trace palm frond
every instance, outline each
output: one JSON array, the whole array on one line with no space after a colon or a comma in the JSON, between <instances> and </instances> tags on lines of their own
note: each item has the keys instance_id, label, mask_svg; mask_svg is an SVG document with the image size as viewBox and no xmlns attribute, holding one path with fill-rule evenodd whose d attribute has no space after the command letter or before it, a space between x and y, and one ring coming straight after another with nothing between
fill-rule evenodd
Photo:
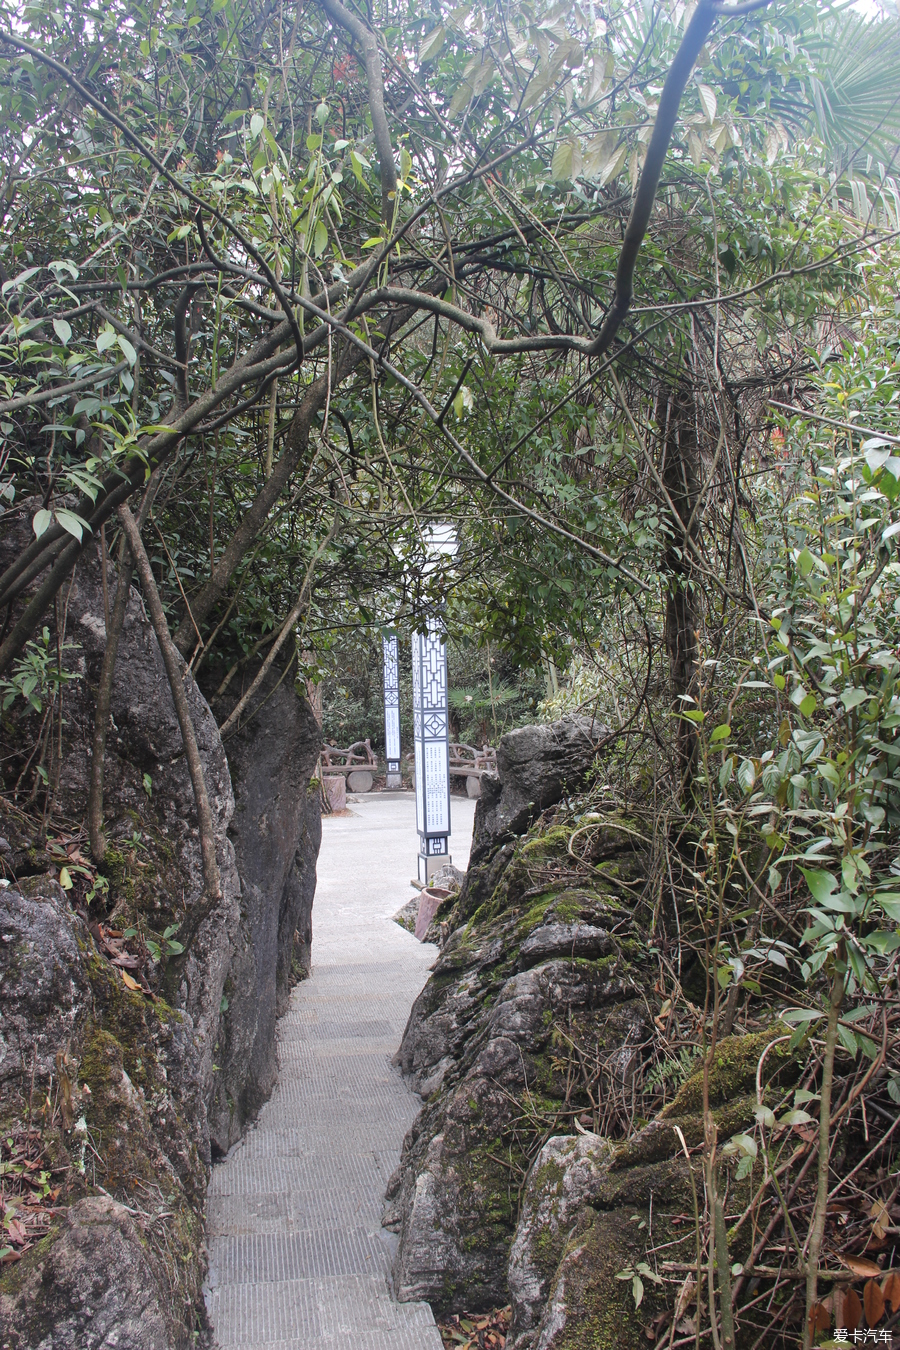
<instances>
[{"instance_id":1,"label":"palm frond","mask_svg":"<svg viewBox=\"0 0 900 1350\"><path fill-rule=\"evenodd\" d=\"M818 69L810 78L809 96L812 114L818 133L829 147L851 159L863 152L888 162L900 146L900 19L872 20L857 12L845 9L831 13L824 22L820 35L808 41L806 45Z\"/></svg>"}]
</instances>

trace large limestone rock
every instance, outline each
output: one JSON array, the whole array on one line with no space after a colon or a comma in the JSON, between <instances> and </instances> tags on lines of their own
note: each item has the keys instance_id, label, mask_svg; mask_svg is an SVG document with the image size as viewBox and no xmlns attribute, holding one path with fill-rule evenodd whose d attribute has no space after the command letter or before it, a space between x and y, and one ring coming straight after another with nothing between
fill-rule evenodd
<instances>
[{"instance_id":1,"label":"large limestone rock","mask_svg":"<svg viewBox=\"0 0 900 1350\"><path fill-rule=\"evenodd\" d=\"M104 1350L115 1345L123 1350L169 1350L174 1343L187 1344L178 1334L177 1318L167 1305L160 1262L148 1232L135 1219L129 1209L104 1195L82 1199L68 1209L61 1230L43 1262L27 1261L8 1281L10 1292L0 1291L0 1333L4 1350L24 1350L39 1346L43 1350Z\"/></svg>"},{"instance_id":2,"label":"large limestone rock","mask_svg":"<svg viewBox=\"0 0 900 1350\"><path fill-rule=\"evenodd\" d=\"M388 1188L384 1222L399 1234L394 1273L399 1298L429 1300L438 1309L459 1312L512 1304L511 1350L637 1350L656 1337L654 1322L672 1301L672 1287L656 1283L658 1252L682 1266L694 1259L693 1191L681 1139L692 1149L703 1142L702 1073L689 1077L667 1109L636 1131L633 1085L658 1007L655 966L634 913L647 876L647 845L640 823L610 809L596 810L569 789L560 803L564 774L557 771L546 795L521 786L527 773L508 755L500 766L511 777L490 787L476 813L477 844L461 894L440 915L450 931L407 1026L396 1062L425 1102L405 1141L401 1163ZM721 1140L752 1124L758 1057L777 1031L721 1041L708 1081L711 1108ZM766 1058L773 1072L790 1059L780 1043ZM644 1287L638 1308L631 1281L638 1271ZM551 729L544 744L572 743ZM586 748L578 777L589 767Z\"/></svg>"},{"instance_id":3,"label":"large limestone rock","mask_svg":"<svg viewBox=\"0 0 900 1350\"><path fill-rule=\"evenodd\" d=\"M500 740L497 756L498 776L484 775L482 796L476 812L478 821L476 845L481 844L482 837L497 838L509 834L521 834L536 814L559 801L566 790L577 790L596 757L599 744L607 733L607 728L586 717L566 717L552 724L527 726L505 734Z\"/></svg>"},{"instance_id":4,"label":"large limestone rock","mask_svg":"<svg viewBox=\"0 0 900 1350\"><path fill-rule=\"evenodd\" d=\"M598 1193L600 1179L604 1174L614 1151L611 1145L598 1135L554 1136L542 1148L530 1171L514 1239L510 1250L508 1280L513 1312L510 1334L511 1350L524 1350L538 1325L569 1235L583 1207Z\"/></svg>"},{"instance_id":5,"label":"large limestone rock","mask_svg":"<svg viewBox=\"0 0 900 1350\"><path fill-rule=\"evenodd\" d=\"M57 1225L17 1263L0 1267L0 1345L15 1324L15 1350L58 1350L96 1344L188 1350L206 1336L201 1289L205 1265L202 1214L210 1153L226 1150L273 1086L275 1018L284 1006L291 982L307 969L318 835L318 803L305 792L315 757L309 709L287 681L227 748L234 761L239 803L216 718L186 667L182 669L210 799L223 894L214 906L205 898L195 804L166 672L139 594L132 591L119 650L106 759L105 819L110 846L102 868L109 890L89 900L76 836L71 848L73 888L66 896L47 873L60 862L24 818L0 811L0 831L11 843L3 861L15 884L0 894L0 1122L8 1130L27 1117L29 1097L41 1101L53 1074L55 1111L42 1140L67 1177ZM65 594L65 660L72 678L63 688L63 738L55 809L70 823L84 818L96 687L105 643L104 590L97 554L87 549ZM153 994L131 991L99 942L98 920L115 929L134 929L160 952L141 972ZM66 1311L80 1261L108 1265L83 1295L83 1320ZM30 524L25 516L0 537L0 564L22 547ZM113 1210L94 1211L97 1186L110 1194ZM17 724L30 749L36 728L25 717ZM46 1307L61 1326L48 1340ZM142 1311L139 1333L125 1304ZM110 602L115 593L116 569L109 567Z\"/></svg>"},{"instance_id":6,"label":"large limestone rock","mask_svg":"<svg viewBox=\"0 0 900 1350\"><path fill-rule=\"evenodd\" d=\"M691 1211L692 1196L686 1160L675 1156L648 1166L632 1166L616 1171L617 1147L592 1133L585 1136L551 1138L540 1152L529 1173L509 1265L509 1285L512 1308L509 1350L558 1350L587 1343L598 1350L641 1350L648 1343L645 1329L667 1302L654 1279L644 1274L641 1307L636 1308L630 1279L621 1280L622 1272L655 1262L647 1247L668 1242L667 1258L690 1261L695 1230L681 1219ZM669 1151L679 1148L673 1131Z\"/></svg>"},{"instance_id":7,"label":"large limestone rock","mask_svg":"<svg viewBox=\"0 0 900 1350\"><path fill-rule=\"evenodd\" d=\"M41 1136L44 1162L64 1187L56 1225L16 1263L4 1266L0 1280L0 1328L4 1350L77 1350L83 1346L120 1345L152 1350L187 1350L204 1324L200 1307L202 1221L198 1212L205 1192L206 1113L201 1094L201 1057L190 1016L128 989L96 947L89 926L75 913L58 884L45 876L29 878L0 892L0 995L4 1004L0 1112L6 1130L15 1133L28 1099L43 1101L52 1080L51 1111L42 1113Z\"/></svg>"},{"instance_id":8,"label":"large limestone rock","mask_svg":"<svg viewBox=\"0 0 900 1350\"><path fill-rule=\"evenodd\" d=\"M4 1087L22 1082L33 1069L37 1082L45 1082L56 1069L56 1056L80 1039L91 1008L91 988L81 960L73 915L60 885L42 877L39 884L23 882L26 899L18 888L0 890L0 1083Z\"/></svg>"},{"instance_id":9,"label":"large limestone rock","mask_svg":"<svg viewBox=\"0 0 900 1350\"><path fill-rule=\"evenodd\" d=\"M655 1319L671 1310L679 1282L695 1257L694 1188L702 1195L702 1174L697 1160L693 1178L681 1142L694 1149L703 1141L703 1069L688 1078L670 1105L626 1142L612 1142L593 1134L551 1138L540 1150L528 1174L509 1261L508 1282L512 1313L508 1350L640 1350L663 1333ZM774 1041L766 1059L772 1071L763 1094L773 1102L797 1071L789 1052L775 1027L753 1035L728 1038L720 1042L708 1079L710 1104L720 1140L746 1127L754 1120L756 1066L764 1049ZM752 1192L750 1180L739 1181L728 1179L730 1206L742 1210ZM751 1236L745 1231L730 1245L733 1260L745 1258ZM661 1285L660 1259L682 1267L677 1277L664 1267L662 1274L676 1284ZM635 1273L643 1285L639 1307L631 1284Z\"/></svg>"},{"instance_id":10,"label":"large limestone rock","mask_svg":"<svg viewBox=\"0 0 900 1350\"><path fill-rule=\"evenodd\" d=\"M310 973L312 908L321 828L319 794L310 788L320 749L321 731L306 700L297 697L293 681L270 671L242 720L240 730L225 742L236 804L229 833L242 886L240 923L224 990L225 1005L216 1053L220 1071L210 1110L213 1147L222 1154L240 1137L247 1122L271 1093L277 1074L275 1019L285 1013L292 985ZM235 695L215 703L222 721L238 699Z\"/></svg>"},{"instance_id":11,"label":"large limestone rock","mask_svg":"<svg viewBox=\"0 0 900 1350\"><path fill-rule=\"evenodd\" d=\"M519 1188L537 1149L553 1125L593 1109L577 1061L584 1054L598 1067L604 1097L625 1092L648 1027L640 947L632 936L630 912L620 897L642 867L633 834L612 822L597 830L591 884L578 885L567 850L569 828L539 824L525 839L507 836L499 850L484 849L450 918L458 924L442 949L431 978L415 1004L396 1061L427 1102L405 1140L401 1164L390 1185L385 1221L400 1233L394 1280L401 1299L424 1299L449 1310L495 1306L507 1302L507 1261L516 1223ZM464 900L483 890L486 873L494 878L493 890L469 918L464 916Z\"/></svg>"},{"instance_id":12,"label":"large limestone rock","mask_svg":"<svg viewBox=\"0 0 900 1350\"><path fill-rule=\"evenodd\" d=\"M215 716L182 662L186 688L214 823L223 898L213 907L206 900L195 802L168 679L156 639L137 590L132 589L118 651L105 765L105 814L110 847L103 869L109 880L113 915L157 935L175 923L184 952L167 959L159 978L165 999L190 1017L200 1055L201 1095L208 1102L217 1088L214 1051L219 1033L222 997L238 935L242 888L229 831L235 807L231 776ZM105 646L104 602L101 567L96 551L87 550L76 568L66 610L66 639L74 643L69 666L83 678L65 686L65 752L60 770L58 800L61 811L72 820L83 818L88 790L96 687ZM110 603L116 587L115 568L109 567ZM204 1127L204 1151L208 1151L208 1130Z\"/></svg>"},{"instance_id":13,"label":"large limestone rock","mask_svg":"<svg viewBox=\"0 0 900 1350\"><path fill-rule=\"evenodd\" d=\"M476 808L469 868L461 899L460 914L471 914L493 891L512 854L514 837L521 835L540 812L560 801L565 793L578 791L593 763L609 729L587 717L566 717L552 724L529 726L505 734L500 740L497 754L498 776L484 775L481 780L481 792Z\"/></svg>"}]
</instances>

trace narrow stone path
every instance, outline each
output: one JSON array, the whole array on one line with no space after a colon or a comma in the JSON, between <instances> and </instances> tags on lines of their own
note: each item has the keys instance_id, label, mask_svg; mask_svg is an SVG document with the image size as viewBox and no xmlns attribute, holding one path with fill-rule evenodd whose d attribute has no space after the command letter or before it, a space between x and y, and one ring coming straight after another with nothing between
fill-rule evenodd
<instances>
[{"instance_id":1,"label":"narrow stone path","mask_svg":"<svg viewBox=\"0 0 900 1350\"><path fill-rule=\"evenodd\" d=\"M391 1065L412 1003L424 983L435 953L391 921L392 914L413 894L408 879L415 874L415 806L410 794L372 794L350 801L351 816L325 819L313 916L313 973L296 989L279 1029L279 1083L252 1130L213 1171L208 1203L210 1258L207 1305L221 1350L440 1350L441 1342L428 1304L395 1304L388 1290L393 1237L380 1227L382 1196L419 1103ZM475 803L454 797L452 856L457 866L466 866Z\"/></svg>"}]
</instances>

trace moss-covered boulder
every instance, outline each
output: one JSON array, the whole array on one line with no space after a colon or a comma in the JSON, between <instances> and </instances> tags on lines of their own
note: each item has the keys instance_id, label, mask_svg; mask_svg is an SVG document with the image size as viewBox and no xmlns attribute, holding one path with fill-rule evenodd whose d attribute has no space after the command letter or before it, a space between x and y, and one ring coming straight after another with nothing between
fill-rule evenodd
<instances>
[{"instance_id":1,"label":"moss-covered boulder","mask_svg":"<svg viewBox=\"0 0 900 1350\"><path fill-rule=\"evenodd\" d=\"M457 922L413 1010L397 1060L427 1102L405 1140L401 1164L389 1187L386 1222L401 1234L394 1275L400 1298L426 1299L441 1309L475 1308L506 1302L508 1254L518 1216L520 1192L532 1160L547 1136L569 1128L580 1115L593 1124L623 1101L647 1030L648 1012L641 949L633 934L626 881L641 868L626 821L613 820L602 832L591 873L576 871L567 848L572 826L544 822L523 838L498 843L505 859L490 896L466 919L465 909L479 889L471 872L452 918ZM498 850L483 849L481 868L495 875Z\"/></svg>"},{"instance_id":2,"label":"moss-covered boulder","mask_svg":"<svg viewBox=\"0 0 900 1350\"><path fill-rule=\"evenodd\" d=\"M529 805L502 781L491 783L477 809L472 862L459 896L440 915L451 931L411 1015L396 1062L425 1102L405 1141L401 1163L389 1186L384 1222L400 1234L394 1270L398 1297L428 1300L440 1311L478 1310L511 1302L513 1350L636 1350L674 1295L672 1271L661 1278L654 1253L662 1243L676 1267L694 1259L693 1182L703 1188L683 1152L703 1143L703 1075L698 1064L664 1112L651 1119L653 1095L644 1089L643 1074L660 1002L657 959L647 949L636 899L646 887L649 845L639 821L622 812L589 810L578 797L536 816L541 796ZM752 1125L759 1058L779 1033L775 1029L722 1040L708 1074L709 1103L721 1140ZM766 1081L785 1083L792 1061L784 1043L766 1052Z\"/></svg>"},{"instance_id":3,"label":"moss-covered boulder","mask_svg":"<svg viewBox=\"0 0 900 1350\"><path fill-rule=\"evenodd\" d=\"M193 1343L183 1334L181 1312L168 1302L160 1237L130 1209L105 1195L86 1197L71 1206L57 1230L4 1275L0 1293L0 1332L3 1350L29 1350L37 1345L52 1350L100 1350L111 1345L131 1350L168 1350Z\"/></svg>"},{"instance_id":4,"label":"moss-covered boulder","mask_svg":"<svg viewBox=\"0 0 900 1350\"><path fill-rule=\"evenodd\" d=\"M693 1183L682 1140L693 1149L703 1142L703 1073L700 1069L687 1079L671 1105L627 1140L616 1144L592 1134L549 1139L529 1172L510 1256L508 1279L512 1310L509 1350L644 1350L656 1317L671 1310L686 1268L695 1260L694 1186L702 1203L703 1181L699 1158L693 1163ZM756 1104L755 1079L759 1059L768 1048L764 1100L772 1100L794 1076L795 1064L776 1026L753 1035L728 1037L718 1045L708 1075L710 1108L721 1140L752 1125ZM720 1178L737 1209L744 1208L749 1181L739 1182L725 1169ZM748 1233L743 1231L730 1252L733 1260L745 1258Z\"/></svg>"},{"instance_id":5,"label":"moss-covered boulder","mask_svg":"<svg viewBox=\"0 0 900 1350\"><path fill-rule=\"evenodd\" d=\"M215 715L185 666L182 672L210 802L222 894L214 903L205 892L195 799L165 667L137 591L130 594L116 663L105 761L104 820L108 843L104 859L94 858L76 823L84 819L91 765L96 693L106 641L106 588L97 549L88 546L67 589L61 734L48 742L45 776L55 785L46 819L0 799L3 880L12 882L0 892L0 1161L24 1216L0 1270L0 1348L15 1327L15 1350L66 1350L96 1345L179 1350L204 1344L206 1329L201 1287L205 1269L203 1210L210 1157L227 1150L271 1089L275 1075L275 1019L285 1008L292 983L308 971L319 820L317 795L308 791L321 734L301 694L275 676L264 682L226 753ZM4 710L3 728L10 751L0 768L0 785L13 792L34 756L37 714ZM0 533L0 565L31 538L28 512L9 514ZM26 1185L22 1149L40 1186ZM106 580L115 592L116 570L108 563Z\"/></svg>"},{"instance_id":6,"label":"moss-covered boulder","mask_svg":"<svg viewBox=\"0 0 900 1350\"><path fill-rule=\"evenodd\" d=\"M536 1328L522 1328L512 1341L513 1350L623 1350L645 1350L656 1317L667 1309L675 1291L659 1277L656 1250L664 1247L667 1260L688 1263L693 1256L694 1226L687 1219L691 1211L692 1195L687 1162L683 1158L614 1174L600 1166L589 1203L575 1213ZM517 1317L517 1328L525 1320Z\"/></svg>"},{"instance_id":7,"label":"moss-covered boulder","mask_svg":"<svg viewBox=\"0 0 900 1350\"><path fill-rule=\"evenodd\" d=\"M0 1269L0 1318L4 1350L43 1346L56 1350L105 1344L104 1336L139 1349L187 1350L205 1328L200 1290L204 1271L202 1210L208 1151L199 1049L190 1016L126 987L119 972L99 953L88 925L75 913L56 881L35 877L0 892L0 988L9 1017L4 1016L4 1070L0 1079L0 1117L13 1134L17 1123L30 1118L42 1139L42 1162L55 1185L55 1220L41 1241L24 1247L18 1260Z\"/></svg>"}]
</instances>

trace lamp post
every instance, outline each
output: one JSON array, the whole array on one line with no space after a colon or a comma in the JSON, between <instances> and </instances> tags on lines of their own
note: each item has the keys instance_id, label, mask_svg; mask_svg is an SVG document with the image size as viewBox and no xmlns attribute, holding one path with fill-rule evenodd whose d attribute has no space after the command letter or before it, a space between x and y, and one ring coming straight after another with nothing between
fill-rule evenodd
<instances>
[{"instance_id":1,"label":"lamp post","mask_svg":"<svg viewBox=\"0 0 900 1350\"><path fill-rule=\"evenodd\" d=\"M414 633L412 641L413 707L417 828L419 836L418 880L426 885L443 864L449 863L450 809L448 673L444 624L438 615L428 618L425 633ZM423 538L426 556L423 569L426 575L436 570L441 556L452 557L457 549L455 531L450 524L436 523L425 531Z\"/></svg>"},{"instance_id":2,"label":"lamp post","mask_svg":"<svg viewBox=\"0 0 900 1350\"><path fill-rule=\"evenodd\" d=\"M415 633L412 638L413 715L417 828L419 836L418 879L425 886L444 863L449 863L450 807L449 776L449 719L446 645L442 622L436 618L430 618L425 634Z\"/></svg>"},{"instance_id":3,"label":"lamp post","mask_svg":"<svg viewBox=\"0 0 900 1350\"><path fill-rule=\"evenodd\" d=\"M399 692L399 663L398 640L395 633L383 638L384 695L386 774L386 790L402 788Z\"/></svg>"}]
</instances>

